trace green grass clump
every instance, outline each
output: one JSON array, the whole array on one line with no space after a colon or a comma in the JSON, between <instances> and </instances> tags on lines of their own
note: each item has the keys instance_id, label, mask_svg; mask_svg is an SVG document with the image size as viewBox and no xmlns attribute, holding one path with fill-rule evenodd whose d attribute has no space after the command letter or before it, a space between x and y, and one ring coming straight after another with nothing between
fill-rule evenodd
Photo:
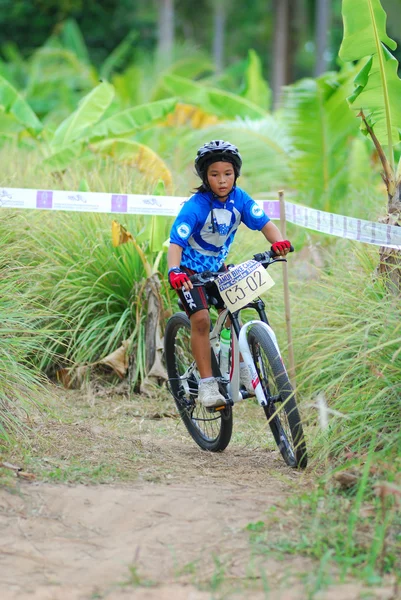
<instances>
[{"instance_id":1,"label":"green grass clump","mask_svg":"<svg viewBox=\"0 0 401 600\"><path fill-rule=\"evenodd\" d=\"M67 169L62 172L53 173L43 165L44 155L39 147L19 147L16 143L0 146L0 160L2 167L0 182L1 187L38 189L43 190L90 191L94 192L153 194L154 183L147 181L146 177L130 165L114 161L110 158L103 158L99 156L93 156L89 165L83 160L75 159Z\"/></svg>"},{"instance_id":2,"label":"green grass clump","mask_svg":"<svg viewBox=\"0 0 401 600\"><path fill-rule=\"evenodd\" d=\"M384 506L379 498L372 496L371 489L364 481L352 492L335 493L324 485L317 486L313 492L295 495L281 507L274 507L268 511L265 520L248 526L250 544L256 554L270 555L277 553L281 556L302 555L312 558L321 564L316 572L325 571L331 579L344 580L347 575L352 575L371 585L382 584L389 575L401 576L401 537L399 533L401 525L401 516L394 503L394 498L388 498ZM327 583L327 576L320 581L316 580L317 591Z\"/></svg>"},{"instance_id":3,"label":"green grass clump","mask_svg":"<svg viewBox=\"0 0 401 600\"><path fill-rule=\"evenodd\" d=\"M143 337L146 317L145 267L133 244L128 243L116 248L112 246L111 229L112 215L39 212L29 215L29 223L25 213L10 214L14 224L13 231L23 232L23 240L16 249L16 255L26 268L34 269L35 275L29 286L29 294L33 301L40 302L48 310L41 320L41 326L49 332L45 349L40 353L35 353L36 364L47 373L52 374L59 368L91 364L106 356L120 346L123 341L131 337L133 345L131 349L137 360L133 380L144 378L144 358L145 354ZM123 216L124 224L134 235L141 234L146 224L146 217ZM147 241L143 240L143 248L150 263L157 254L146 249ZM162 292L166 306L170 305L170 296L163 287ZM166 270L166 262L163 256L159 269Z\"/></svg>"},{"instance_id":4,"label":"green grass clump","mask_svg":"<svg viewBox=\"0 0 401 600\"><path fill-rule=\"evenodd\" d=\"M111 218L101 215L45 214L30 232L36 260L47 267L36 287L36 292L58 316L52 327L58 332L55 336L55 345L41 363L42 368L49 369L54 352L68 363L79 363L92 362L111 351L124 339L128 338L135 325L136 317L136 303L143 274L139 260L128 245L115 249L111 246Z\"/></svg>"},{"instance_id":5,"label":"green grass clump","mask_svg":"<svg viewBox=\"0 0 401 600\"><path fill-rule=\"evenodd\" d=\"M353 254L349 250L350 244L343 244L331 259L320 280L300 286L294 304L295 339L297 344L296 355L300 358L297 373L298 392L306 400L310 415L316 407L321 426L317 428L315 442L321 458L336 457L341 460L345 453L364 456L373 437L377 439L375 451L398 455L400 451L401 401L401 353L399 349L401 340L401 307L398 298L387 292L385 280L374 276L375 267L378 262L378 250L354 249ZM320 404L316 399L320 393Z\"/></svg>"},{"instance_id":6,"label":"green grass clump","mask_svg":"<svg viewBox=\"0 0 401 600\"><path fill-rule=\"evenodd\" d=\"M29 295L30 282L38 276L38 270L21 264L12 257L18 253L17 243L11 241L10 231L12 223L3 212L0 221L0 340L0 445L8 442L17 430L22 430L27 412L34 405L38 406L45 394L43 373L34 365L33 357L43 354L49 333L41 325L42 320L51 316L48 310L38 300L34 301Z\"/></svg>"},{"instance_id":7,"label":"green grass clump","mask_svg":"<svg viewBox=\"0 0 401 600\"><path fill-rule=\"evenodd\" d=\"M351 573L372 584L377 583L388 573L401 578L400 498L401 428L401 310L399 299L388 292L386 281L374 275L379 253L376 249L357 248L348 242L341 242L325 256L326 266L315 279L297 283L292 289L293 327L297 365L297 393L307 431L308 451L316 482L311 491L296 497L268 517L266 522L250 529L259 552L277 551L286 553L305 554L327 564L335 563L341 576ZM277 537L273 532L275 523L279 529ZM288 523L283 531L281 524L283 519Z\"/></svg>"}]
</instances>

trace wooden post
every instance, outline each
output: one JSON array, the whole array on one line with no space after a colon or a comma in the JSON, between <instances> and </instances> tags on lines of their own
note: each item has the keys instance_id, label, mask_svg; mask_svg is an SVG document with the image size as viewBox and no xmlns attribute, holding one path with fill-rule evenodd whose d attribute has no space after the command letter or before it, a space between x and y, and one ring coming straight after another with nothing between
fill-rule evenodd
<instances>
[{"instance_id":1,"label":"wooden post","mask_svg":"<svg viewBox=\"0 0 401 600\"><path fill-rule=\"evenodd\" d=\"M288 346L289 368L289 376L294 390L296 386L295 369L295 364L293 348L291 322L289 289L288 274L288 264L283 261L283 276L284 294L285 314L287 334ZM286 239L286 220L285 209L284 192L279 190L280 214L280 228L284 239Z\"/></svg>"}]
</instances>

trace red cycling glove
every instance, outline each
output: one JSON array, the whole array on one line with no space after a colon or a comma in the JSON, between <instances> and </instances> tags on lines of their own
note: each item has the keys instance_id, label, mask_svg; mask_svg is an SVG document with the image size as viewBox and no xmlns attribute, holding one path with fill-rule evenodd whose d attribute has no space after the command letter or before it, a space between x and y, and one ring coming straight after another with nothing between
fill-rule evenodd
<instances>
[{"instance_id":1,"label":"red cycling glove","mask_svg":"<svg viewBox=\"0 0 401 600\"><path fill-rule=\"evenodd\" d=\"M187 274L183 272L177 267L172 267L168 272L168 279L170 284L173 289L177 290L182 288L185 282L189 281L189 278Z\"/></svg>"},{"instance_id":2,"label":"red cycling glove","mask_svg":"<svg viewBox=\"0 0 401 600\"><path fill-rule=\"evenodd\" d=\"M272 244L271 248L274 253L279 254L287 249L289 250L291 246L291 245L290 241L286 240L281 240L283 241L278 241Z\"/></svg>"}]
</instances>

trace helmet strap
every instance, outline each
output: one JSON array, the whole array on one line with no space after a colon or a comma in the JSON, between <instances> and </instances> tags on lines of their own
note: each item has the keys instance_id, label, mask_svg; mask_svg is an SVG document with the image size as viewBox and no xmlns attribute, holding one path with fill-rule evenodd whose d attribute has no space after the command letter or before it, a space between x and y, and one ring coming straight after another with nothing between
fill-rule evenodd
<instances>
[{"instance_id":1,"label":"helmet strap","mask_svg":"<svg viewBox=\"0 0 401 600\"><path fill-rule=\"evenodd\" d=\"M215 193L211 190L210 185L207 181L203 181L203 184L207 190L207 191L211 193L213 197L218 199L226 197L228 198L229 196L236 186L236 178L233 186L227 195L221 196ZM214 212L213 207L213 203L211 203L211 216L212 232L215 233Z\"/></svg>"}]
</instances>

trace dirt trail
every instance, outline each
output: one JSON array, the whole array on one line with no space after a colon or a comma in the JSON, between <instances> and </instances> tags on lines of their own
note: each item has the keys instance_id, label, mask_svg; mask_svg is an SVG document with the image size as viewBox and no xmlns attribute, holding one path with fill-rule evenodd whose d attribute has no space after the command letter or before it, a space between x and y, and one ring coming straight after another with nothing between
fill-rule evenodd
<instances>
[{"instance_id":1,"label":"dirt trail","mask_svg":"<svg viewBox=\"0 0 401 600\"><path fill-rule=\"evenodd\" d=\"M57 401L62 419L37 420L31 464L39 474L35 483L21 483L12 490L0 489L0 600L116 600L132 598L139 600L198 600L238 598L281 600L302 600L307 598L353 600L364 596L360 585L352 583L331 587L313 596L311 585L316 566L307 558L282 555L272 556L255 551L246 525L265 519L269 507L281 505L297 486L311 484L310 474L302 475L287 468L273 448L260 443L258 427L266 433L265 423L253 418L252 408L239 409L235 426L239 432L223 455L203 453L190 439L166 402L133 403L107 398L87 399L76 393ZM83 481L91 466L108 463L121 469L101 484L93 484L93 472L87 484L44 483L43 478L76 479L76 463L83 469L80 476ZM391 598L391 590L370 590L370 598Z\"/></svg>"},{"instance_id":2,"label":"dirt trail","mask_svg":"<svg viewBox=\"0 0 401 600\"><path fill-rule=\"evenodd\" d=\"M35 590L37 598L89 598L97 592L100 597L115 598L134 593L128 581L141 585L191 583L191 571L200 572L206 583L211 580L217 568L217 560L229 567L230 575L243 578L250 559L248 537L243 527L262 514L263 508L274 502L280 492L278 484L262 491L239 485L198 484L194 486L176 484L166 485L148 483L125 487L105 486L88 487L80 485L72 487L44 484L28 487L23 485L21 497L1 493L1 549L0 553L2 597L9 586L8 598L30 598L29 592ZM149 588L140 594L136 590L135 597L159 597L160 591ZM209 598L210 594L200 593L193 589L190 598ZM118 589L125 582L130 589Z\"/></svg>"}]
</instances>

